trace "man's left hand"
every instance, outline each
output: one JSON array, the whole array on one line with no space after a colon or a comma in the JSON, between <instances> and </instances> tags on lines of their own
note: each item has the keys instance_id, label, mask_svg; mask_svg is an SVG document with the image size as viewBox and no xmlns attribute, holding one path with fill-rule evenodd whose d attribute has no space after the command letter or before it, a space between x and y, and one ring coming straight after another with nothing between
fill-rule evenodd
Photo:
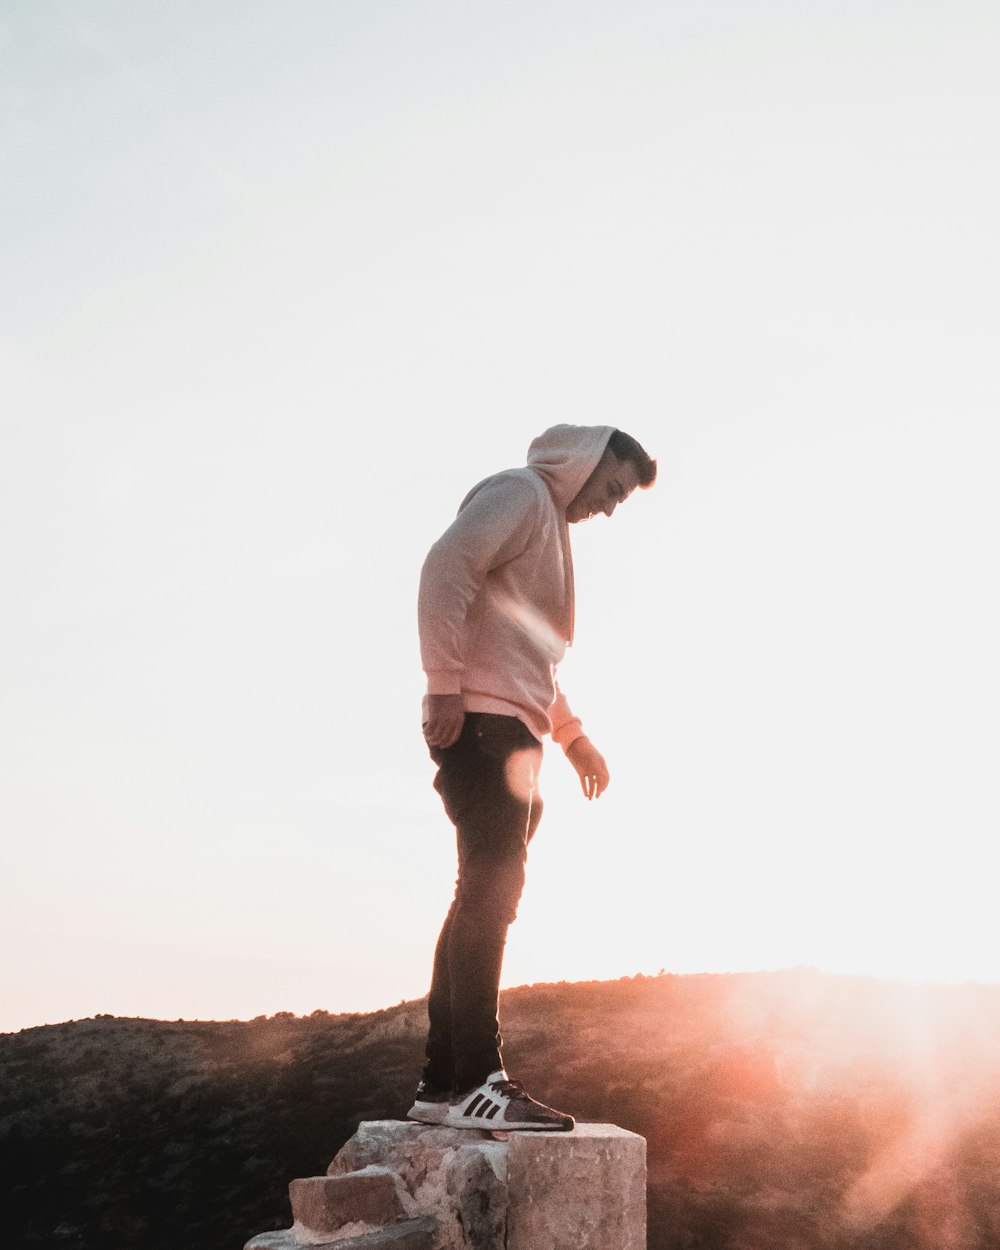
<instances>
[{"instance_id":1,"label":"man's left hand","mask_svg":"<svg viewBox=\"0 0 1000 1250\"><path fill-rule=\"evenodd\" d=\"M580 778L582 790L588 800L599 797L609 784L610 776L605 760L586 736L582 736L571 743L566 752L568 758Z\"/></svg>"}]
</instances>

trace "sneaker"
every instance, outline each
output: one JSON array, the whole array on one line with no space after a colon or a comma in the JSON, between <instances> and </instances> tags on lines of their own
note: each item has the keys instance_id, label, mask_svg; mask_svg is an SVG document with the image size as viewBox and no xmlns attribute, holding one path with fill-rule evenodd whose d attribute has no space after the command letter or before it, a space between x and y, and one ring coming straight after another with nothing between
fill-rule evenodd
<instances>
[{"instance_id":1,"label":"sneaker","mask_svg":"<svg viewBox=\"0 0 1000 1250\"><path fill-rule=\"evenodd\" d=\"M500 1070L490 1075L482 1084L466 1094L458 1095L448 1105L445 1117L441 1122L447 1127L480 1129L489 1131L528 1130L571 1131L575 1126L575 1118L537 1102L526 1093L521 1082L509 1079L504 1071Z\"/></svg>"},{"instance_id":2,"label":"sneaker","mask_svg":"<svg viewBox=\"0 0 1000 1250\"><path fill-rule=\"evenodd\" d=\"M441 1125L446 1122L450 1101L453 1096L451 1089L432 1085L421 1079L416 1091L414 1104L407 1113L409 1119L423 1123L435 1125Z\"/></svg>"}]
</instances>

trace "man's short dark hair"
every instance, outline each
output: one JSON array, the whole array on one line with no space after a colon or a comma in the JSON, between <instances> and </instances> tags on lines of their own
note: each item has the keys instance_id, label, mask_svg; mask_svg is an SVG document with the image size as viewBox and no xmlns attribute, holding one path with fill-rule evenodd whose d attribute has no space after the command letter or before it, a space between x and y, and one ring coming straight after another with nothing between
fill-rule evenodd
<instances>
[{"instance_id":1,"label":"man's short dark hair","mask_svg":"<svg viewBox=\"0 0 1000 1250\"><path fill-rule=\"evenodd\" d=\"M608 447L619 460L631 462L635 467L639 484L642 489L647 489L655 482L657 473L657 464L635 439L620 429L616 429L609 438Z\"/></svg>"}]
</instances>

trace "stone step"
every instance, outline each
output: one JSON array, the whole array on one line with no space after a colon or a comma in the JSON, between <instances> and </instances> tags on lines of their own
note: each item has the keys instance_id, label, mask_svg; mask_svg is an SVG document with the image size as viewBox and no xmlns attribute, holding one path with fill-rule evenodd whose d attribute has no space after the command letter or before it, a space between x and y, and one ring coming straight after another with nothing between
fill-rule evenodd
<instances>
[{"instance_id":1,"label":"stone step","mask_svg":"<svg viewBox=\"0 0 1000 1250\"><path fill-rule=\"evenodd\" d=\"M296 1179L290 1182L289 1189L293 1220L311 1233L338 1233L344 1226L358 1223L376 1226L390 1224L406 1213L400 1200L395 1175L387 1168L370 1167L363 1170L335 1176L329 1175Z\"/></svg>"},{"instance_id":2,"label":"stone step","mask_svg":"<svg viewBox=\"0 0 1000 1250\"><path fill-rule=\"evenodd\" d=\"M425 1215L416 1218L400 1220L393 1224L358 1235L339 1238L333 1241L302 1240L294 1228L259 1234L246 1243L245 1250L435 1250L437 1222L432 1216Z\"/></svg>"}]
</instances>

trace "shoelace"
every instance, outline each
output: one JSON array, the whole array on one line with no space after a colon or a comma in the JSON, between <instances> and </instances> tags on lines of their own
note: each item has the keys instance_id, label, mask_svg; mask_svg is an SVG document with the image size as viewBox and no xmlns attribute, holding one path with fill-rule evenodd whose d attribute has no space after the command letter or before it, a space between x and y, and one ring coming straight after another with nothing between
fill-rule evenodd
<instances>
[{"instance_id":1,"label":"shoelace","mask_svg":"<svg viewBox=\"0 0 1000 1250\"><path fill-rule=\"evenodd\" d=\"M490 1089L499 1093L508 1095L519 1094L524 1094L524 1087L522 1082L518 1080L507 1079L501 1081L495 1082L490 1085Z\"/></svg>"}]
</instances>

